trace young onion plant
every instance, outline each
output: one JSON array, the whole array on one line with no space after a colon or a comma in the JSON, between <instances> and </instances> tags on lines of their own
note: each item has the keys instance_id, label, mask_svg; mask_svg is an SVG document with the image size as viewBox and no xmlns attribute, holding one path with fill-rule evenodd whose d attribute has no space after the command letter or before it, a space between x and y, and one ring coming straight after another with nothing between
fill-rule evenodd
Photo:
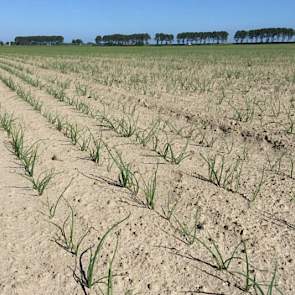
<instances>
[{"instance_id":1,"label":"young onion plant","mask_svg":"<svg viewBox=\"0 0 295 295\"><path fill-rule=\"evenodd\" d=\"M16 156L21 162L24 167L27 177L32 184L33 185L33 189L37 190L38 194L42 195L44 191L55 174L52 170L48 172L42 173L36 178L34 174L37 158L37 148L34 144L28 147L25 146L24 139L24 132L22 126L14 126L14 122L15 120L11 114L6 113L0 115L0 119L1 127L4 128L11 137L10 141L13 152Z\"/></svg>"},{"instance_id":2,"label":"young onion plant","mask_svg":"<svg viewBox=\"0 0 295 295\"><path fill-rule=\"evenodd\" d=\"M245 292L249 292L253 289L254 293L258 295L273 295L277 294L284 295L284 294L278 287L276 282L277 274L277 265L276 265L271 279L269 283L261 282L259 282L255 274L251 271L251 267L245 241L242 241L244 247L245 261L245 269L242 271L237 271L236 273L242 276L245 280L244 286L243 289Z\"/></svg>"},{"instance_id":3,"label":"young onion plant","mask_svg":"<svg viewBox=\"0 0 295 295\"><path fill-rule=\"evenodd\" d=\"M217 154L213 156L205 156L201 154L201 156L207 165L208 169L208 181L220 187L230 191L238 192L240 185L240 180L243 167L243 161L239 158L235 159L229 164L227 160L223 154Z\"/></svg>"},{"instance_id":4,"label":"young onion plant","mask_svg":"<svg viewBox=\"0 0 295 295\"><path fill-rule=\"evenodd\" d=\"M54 222L50 222L57 228L58 231L54 240L56 243L58 245L66 251L70 253L75 256L77 256L79 251L79 249L83 241L90 232L90 228L83 234L79 237L77 237L76 229L75 224L75 213L73 207L69 204L67 203L70 212L69 214L61 225Z\"/></svg>"},{"instance_id":5,"label":"young onion plant","mask_svg":"<svg viewBox=\"0 0 295 295\"><path fill-rule=\"evenodd\" d=\"M29 179L31 182L33 186L33 190L34 189L38 192L39 196L43 195L44 192L47 187L55 175L55 172L52 170L47 171L43 172L36 177L30 178Z\"/></svg>"},{"instance_id":6,"label":"young onion plant","mask_svg":"<svg viewBox=\"0 0 295 295\"><path fill-rule=\"evenodd\" d=\"M156 197L157 182L157 178L158 166L157 166L155 171L152 176L147 182L146 182L143 177L143 191L145 196L145 200L146 206L150 209L154 210L155 209Z\"/></svg>"},{"instance_id":7,"label":"young onion plant","mask_svg":"<svg viewBox=\"0 0 295 295\"><path fill-rule=\"evenodd\" d=\"M118 182L120 186L126 188L136 195L138 193L139 189L139 184L136 175L136 173L132 171L132 168L130 163L126 163L123 159L121 154L117 151L116 150L113 154L110 150L106 145L107 151L108 149L109 154L113 160L119 171L118 178Z\"/></svg>"},{"instance_id":8,"label":"young onion plant","mask_svg":"<svg viewBox=\"0 0 295 295\"><path fill-rule=\"evenodd\" d=\"M105 244L108 237L117 227L128 219L130 215L127 216L127 217L116 223L109 228L100 239L96 247L92 246L82 251L79 257L79 270L74 272L74 276L76 280L81 286L84 294L88 294L87 290L91 290L95 285L105 285L107 288L107 293L104 293L109 295L113 294L113 286L112 281L113 277L112 268L114 257L117 251L118 243L118 235L116 241L116 242L110 264L108 268L106 276L98 276L97 271L98 273L97 266L101 259L101 252ZM100 291L102 289L99 287ZM95 249L93 252L93 248Z\"/></svg>"},{"instance_id":9,"label":"young onion plant","mask_svg":"<svg viewBox=\"0 0 295 295\"><path fill-rule=\"evenodd\" d=\"M94 138L94 136L92 136L93 140L92 139L92 144L89 148L89 154L90 160L94 162L99 165L101 163L102 155L102 151L105 144L104 143L101 136L100 137L99 139Z\"/></svg>"},{"instance_id":10,"label":"young onion plant","mask_svg":"<svg viewBox=\"0 0 295 295\"><path fill-rule=\"evenodd\" d=\"M37 159L37 148L34 143L33 145L29 147L24 149L21 158L21 160L24 167L27 175L31 177L35 176L34 175L34 171Z\"/></svg>"},{"instance_id":11,"label":"young onion plant","mask_svg":"<svg viewBox=\"0 0 295 295\"><path fill-rule=\"evenodd\" d=\"M0 124L1 128L3 128L6 132L8 136L10 136L13 129L14 124L15 120L13 114L10 114L6 112L2 115L0 112ZM1 105L0 108L1 110Z\"/></svg>"},{"instance_id":12,"label":"young onion plant","mask_svg":"<svg viewBox=\"0 0 295 295\"><path fill-rule=\"evenodd\" d=\"M180 152L176 153L174 148L172 144L170 142L166 142L162 148L159 148L158 145L158 141L156 138L156 144L154 145L154 149L159 155L161 157L166 161L173 164L177 165L190 156L190 154L187 150L189 142L187 141L185 146L183 146Z\"/></svg>"}]
</instances>

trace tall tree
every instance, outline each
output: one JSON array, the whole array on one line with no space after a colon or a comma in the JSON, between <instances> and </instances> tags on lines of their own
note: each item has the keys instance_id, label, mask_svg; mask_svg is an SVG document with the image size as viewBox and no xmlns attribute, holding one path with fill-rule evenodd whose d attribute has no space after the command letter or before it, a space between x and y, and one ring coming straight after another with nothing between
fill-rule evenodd
<instances>
[{"instance_id":1,"label":"tall tree","mask_svg":"<svg viewBox=\"0 0 295 295\"><path fill-rule=\"evenodd\" d=\"M101 45L102 40L102 36L98 35L97 37L96 35L95 42L97 45Z\"/></svg>"}]
</instances>

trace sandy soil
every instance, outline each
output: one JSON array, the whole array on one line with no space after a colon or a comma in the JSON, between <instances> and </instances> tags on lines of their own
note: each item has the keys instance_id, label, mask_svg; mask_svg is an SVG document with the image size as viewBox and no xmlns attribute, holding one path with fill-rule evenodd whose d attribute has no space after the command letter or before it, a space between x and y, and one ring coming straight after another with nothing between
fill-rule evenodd
<instances>
[{"instance_id":1,"label":"sandy soil","mask_svg":"<svg viewBox=\"0 0 295 295\"><path fill-rule=\"evenodd\" d=\"M254 201L250 201L261 176L262 167L267 167L266 153L271 160L279 158L284 150L289 157L293 157L294 135L288 135L280 126L287 121L284 113L272 127L263 129L273 118L266 117L264 126L258 116L251 122L237 122L228 115L228 104L208 110L211 94L199 94L183 93L181 100L169 91L162 92L155 87L158 97L114 85L110 87L86 78L86 73L62 73L49 67L53 60L45 61L49 69L38 67L38 60L29 62L22 57L9 59L1 57L0 77L10 79L42 103L41 113L0 81L1 112L13 113L17 121L21 123L25 132L26 145L37 143L38 149L36 175L54 168L55 176L43 195L39 197L23 174L24 170L10 148L9 139L4 130L0 129L0 147L2 158L0 166L1 222L1 248L0 261L3 274L0 283L4 294L84 294L80 284L75 281L73 273L79 274L79 255L90 246L97 245L99 240L110 226L128 216L108 237L95 268L95 278L107 276L109 262L114 252L117 234L119 238L118 248L114 261L114 294L255 294L254 286L249 286L249 291L245 292L245 279L241 272L245 273L245 250L242 241L246 242L246 251L250 261L251 278L256 277L267 295L266 283L270 284L274 270L278 266L274 284L287 295L293 295L295 282L294 250L295 246L294 191L294 177L289 174L290 158L283 158L280 171L265 169L262 188ZM186 151L189 156L178 165L174 165L162 159L150 145L141 146L133 136L124 138L110 128L102 127L98 119L49 94L45 85L58 88L57 82L67 81L71 81L65 92L66 96L87 104L95 112L102 111L116 119L129 112L121 106L125 102L136 103L138 116L137 129L144 129L160 117L163 123L169 119L178 127L172 128L164 124L158 135L160 147L167 140L172 142L177 152L185 146L186 138L179 130L187 130L191 127L202 129L207 139L214 139L214 144L209 146L202 142L200 133L190 140ZM95 138L101 137L112 152L119 151L125 161L130 163L138 178L140 189L136 196L127 189L118 186L118 171L105 147L99 165L89 160L88 150L82 151L63 130L58 130L45 118L48 112L55 113L77 127L85 137L89 129ZM223 188L208 181L207 167L201 155L223 154L229 162L244 158L239 191ZM83 241L76 257L55 243L54 239L58 231L49 221L62 224L70 213L68 203L75 211L75 240L91 229ZM143 186L158 168L155 210L147 209ZM214 242L227 260L239 244L236 255L227 271L217 269L216 261L207 247L214 251ZM53 204L70 183L53 219L48 219L48 203ZM34 87L19 74L29 72L30 77L38 77L41 87ZM163 208L167 213L167 203L170 199L170 207L178 204L170 221L163 217ZM75 89L79 83L87 85L88 95L79 95ZM106 289L105 284L98 284L85 292L99 295L99 287ZM282 96L282 104L288 102L289 89ZM181 226L189 228L190 234L186 235L180 232ZM187 240L195 237L194 242L190 244ZM274 288L273 294L281 294Z\"/></svg>"}]
</instances>

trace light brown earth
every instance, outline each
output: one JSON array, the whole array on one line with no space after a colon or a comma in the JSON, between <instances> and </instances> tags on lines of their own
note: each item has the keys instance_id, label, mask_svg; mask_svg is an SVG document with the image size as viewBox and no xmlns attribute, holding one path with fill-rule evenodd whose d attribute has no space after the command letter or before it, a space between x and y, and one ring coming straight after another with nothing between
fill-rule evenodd
<instances>
[{"instance_id":1,"label":"light brown earth","mask_svg":"<svg viewBox=\"0 0 295 295\"><path fill-rule=\"evenodd\" d=\"M187 70L181 61L146 57L142 61L129 57L82 57L76 60L69 57L52 58L2 55L0 59L0 92L1 114L13 112L16 126L19 122L23 126L25 145L29 146L35 143L38 148L38 159L34 176L53 168L55 175L42 196L38 195L25 175L24 169L12 150L9 136L0 128L0 195L1 199L0 218L1 267L0 294L83 294L83 289L75 279L73 273L79 274L79 258L83 251L98 244L104 233L115 223L130 216L108 235L94 273L96 279L107 276L118 236L118 246L113 265L114 279L113 294L224 294L228 295L253 294L295 294L295 263L294 259L295 239L295 170L293 175L295 124L293 130L295 84L291 78L294 72L288 61L277 60L272 64L253 59L251 67L249 61L222 63L194 61ZM60 82L68 81L65 97L77 99L93 111L113 118L135 119L137 132L151 126L155 120L162 120L157 135L159 142L157 151L163 149L165 142L170 142L177 154L188 145L185 151L187 156L178 166L165 160L154 151L152 141L145 146L138 143L135 135L124 137L109 128L101 127L101 116L91 116L48 93L48 89L59 89ZM81 151L79 144L73 144L64 130L59 131L45 118L48 113L57 114L69 123L76 124L80 132L79 142L92 134L95 139L101 138L113 154L118 151L126 163L130 163L140 186L137 194L118 185L118 170L106 148L102 148L102 159L99 165L89 159L89 150ZM68 204L75 210L75 240L90 229L80 248L76 257L55 243L57 229L51 222L62 225L70 212ZM235 170L232 186L222 187L209 181L208 168L204 158L224 156L226 169L239 162L241 170ZM157 180L155 210L148 209L144 195L144 183L148 183L157 168ZM18 94L3 83L10 79L42 104L41 114ZM226 260L239 245L227 270L219 270L210 250L216 252L215 244ZM48 205L56 201L68 185L53 219L48 218ZM106 284L95 284L91 289L85 288L87 294L107 294ZM249 290L245 290L246 253L250 263L250 277L258 283L250 281ZM170 207L177 205L169 221L162 216L170 200ZM234 118L233 104L242 114L243 118L254 110L247 121ZM30 85L28 78L38 79L38 86ZM180 229L187 226L190 232L185 236ZM86 87L86 93L79 92L77 86ZM84 266L87 262L89 250L83 258ZM240 186L235 186L240 171ZM274 277L272 293L267 293L272 283ZM184 65L190 65L186 59ZM170 66L163 70L165 64Z\"/></svg>"}]
</instances>

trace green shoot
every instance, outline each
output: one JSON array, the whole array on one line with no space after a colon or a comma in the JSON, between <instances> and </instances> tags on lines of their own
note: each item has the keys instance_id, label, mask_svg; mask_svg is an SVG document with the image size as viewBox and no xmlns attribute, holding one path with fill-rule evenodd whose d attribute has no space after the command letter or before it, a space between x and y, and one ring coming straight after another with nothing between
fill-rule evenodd
<instances>
[{"instance_id":1,"label":"green shoot","mask_svg":"<svg viewBox=\"0 0 295 295\"><path fill-rule=\"evenodd\" d=\"M100 240L93 254L92 249L93 247L88 248L81 253L79 259L79 274L74 274L76 279L81 285L85 292L85 288L91 289L94 285L99 283L103 283L104 278L95 279L95 267L99 260L102 248L104 244L106 239L112 231L122 223L128 219L130 215L127 216L127 217L111 226L105 233ZM84 256L90 252L88 259L87 267L84 266ZM111 284L111 280L108 283L108 290L112 290ZM108 276L109 280L112 279L112 274L108 271ZM115 252L116 254L117 245L116 243ZM112 269L112 261L110 268Z\"/></svg>"},{"instance_id":2,"label":"green shoot","mask_svg":"<svg viewBox=\"0 0 295 295\"><path fill-rule=\"evenodd\" d=\"M40 197L44 192L44 191L49 184L53 177L54 177L54 173L53 170L51 170L40 174L37 178L31 178L29 179L32 183L33 187L38 193Z\"/></svg>"},{"instance_id":3,"label":"green shoot","mask_svg":"<svg viewBox=\"0 0 295 295\"><path fill-rule=\"evenodd\" d=\"M169 195L165 204L165 207L162 206L162 214L161 216L165 219L170 222L170 221L176 210L178 204L180 200L180 199L177 200L173 202L172 201L170 196Z\"/></svg>"},{"instance_id":4,"label":"green shoot","mask_svg":"<svg viewBox=\"0 0 295 295\"><path fill-rule=\"evenodd\" d=\"M22 153L21 160L23 164L27 175L31 177L33 177L34 173L34 170L37 158L37 149L33 144L31 147L24 149Z\"/></svg>"},{"instance_id":5,"label":"green shoot","mask_svg":"<svg viewBox=\"0 0 295 295\"><path fill-rule=\"evenodd\" d=\"M157 185L157 177L158 165L152 177L146 182L145 182L143 178L144 186L144 188L143 189L145 197L146 205L148 208L154 210L155 208L156 189Z\"/></svg>"},{"instance_id":6,"label":"green shoot","mask_svg":"<svg viewBox=\"0 0 295 295\"><path fill-rule=\"evenodd\" d=\"M65 193L68 189L72 183L73 179L72 178L69 184L68 184L60 195L57 199L56 202L51 205L50 205L48 197L47 198L47 204L48 210L49 216L48 214L49 219L51 219L55 217L56 211L59 203L64 196Z\"/></svg>"},{"instance_id":7,"label":"green shoot","mask_svg":"<svg viewBox=\"0 0 295 295\"><path fill-rule=\"evenodd\" d=\"M94 163L100 164L101 160L102 149L104 144L101 138L98 140L97 140L93 138L93 145L95 146L91 146L89 149L89 154L91 161L96 162Z\"/></svg>"},{"instance_id":8,"label":"green shoot","mask_svg":"<svg viewBox=\"0 0 295 295\"><path fill-rule=\"evenodd\" d=\"M10 136L13 129L13 125L15 120L13 114L10 114L5 112L2 116L2 114L0 114L0 124L1 128L2 128L6 131L8 136Z\"/></svg>"},{"instance_id":9,"label":"green shoot","mask_svg":"<svg viewBox=\"0 0 295 295\"><path fill-rule=\"evenodd\" d=\"M179 164L190 155L188 152L186 152L188 145L188 140L186 144L179 153L178 156L173 149L172 145L168 142L164 145L163 149L157 151L160 156L168 162L177 165Z\"/></svg>"},{"instance_id":10,"label":"green shoot","mask_svg":"<svg viewBox=\"0 0 295 295\"><path fill-rule=\"evenodd\" d=\"M79 249L83 241L89 233L91 229L89 229L82 235L78 238L76 240L75 234L76 236L75 229L75 214L73 208L68 204L69 210L70 208L70 212L69 214L65 220L62 225L58 225L57 223L51 222L58 230L57 236L54 240L59 246L76 257L78 254Z\"/></svg>"},{"instance_id":11,"label":"green shoot","mask_svg":"<svg viewBox=\"0 0 295 295\"><path fill-rule=\"evenodd\" d=\"M11 133L11 144L14 152L17 157L17 158L21 159L22 153L23 155L24 145L24 134L22 129L21 127L17 129L13 129Z\"/></svg>"},{"instance_id":12,"label":"green shoot","mask_svg":"<svg viewBox=\"0 0 295 295\"><path fill-rule=\"evenodd\" d=\"M121 154L120 154L116 151L115 155L113 155L111 151L108 148L109 153L111 156L114 162L119 170L118 178L118 182L120 186L128 189L135 194L137 194L139 189L139 184L134 172L132 171L130 163L125 163L122 158Z\"/></svg>"},{"instance_id":13,"label":"green shoot","mask_svg":"<svg viewBox=\"0 0 295 295\"><path fill-rule=\"evenodd\" d=\"M201 154L201 156L207 164L208 168L208 181L209 181L217 186L221 187L227 190L231 190L232 191L237 192L240 186L240 180L243 166L240 158L238 158L230 165L226 165L226 160L224 155L217 154L211 158L210 156L206 157Z\"/></svg>"},{"instance_id":14,"label":"green shoot","mask_svg":"<svg viewBox=\"0 0 295 295\"><path fill-rule=\"evenodd\" d=\"M176 229L183 239L183 242L187 244L188 245L193 245L197 239L197 230L199 222L199 217L198 210L196 210L194 215L193 220L192 226L186 223L180 222L178 218L175 215L174 217L177 225Z\"/></svg>"}]
</instances>

